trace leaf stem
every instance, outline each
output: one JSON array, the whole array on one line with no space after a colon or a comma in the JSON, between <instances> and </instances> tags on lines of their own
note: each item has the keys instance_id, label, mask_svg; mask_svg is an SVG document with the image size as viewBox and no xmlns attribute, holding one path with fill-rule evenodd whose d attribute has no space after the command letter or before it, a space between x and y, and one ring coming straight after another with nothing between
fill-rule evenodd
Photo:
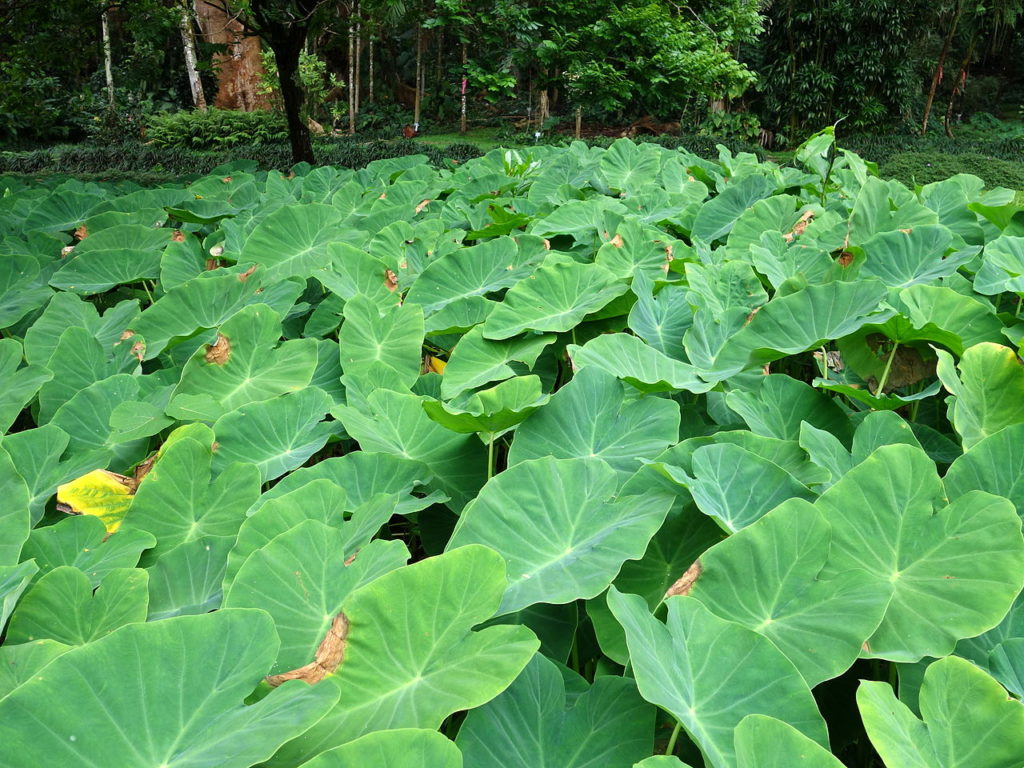
<instances>
[{"instance_id":1,"label":"leaf stem","mask_svg":"<svg viewBox=\"0 0 1024 768\"><path fill-rule=\"evenodd\" d=\"M892 363L898 348L898 343L895 343L889 355L880 381L879 382L875 392L875 396L884 395L884 389L888 379L891 369Z\"/></svg>"},{"instance_id":2,"label":"leaf stem","mask_svg":"<svg viewBox=\"0 0 1024 768\"><path fill-rule=\"evenodd\" d=\"M681 727L681 723L677 720L667 746L665 754L670 755L674 754L676 744Z\"/></svg>"},{"instance_id":3,"label":"leaf stem","mask_svg":"<svg viewBox=\"0 0 1024 768\"><path fill-rule=\"evenodd\" d=\"M489 433L488 450L487 475L488 482L493 476L495 471L494 460L494 449L495 435L494 431Z\"/></svg>"}]
</instances>

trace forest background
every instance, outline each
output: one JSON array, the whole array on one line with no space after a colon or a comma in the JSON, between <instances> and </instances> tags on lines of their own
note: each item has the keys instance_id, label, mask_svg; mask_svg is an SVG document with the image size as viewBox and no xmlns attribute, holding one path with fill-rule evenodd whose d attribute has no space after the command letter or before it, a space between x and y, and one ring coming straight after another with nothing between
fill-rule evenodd
<instances>
[{"instance_id":1,"label":"forest background","mask_svg":"<svg viewBox=\"0 0 1024 768\"><path fill-rule=\"evenodd\" d=\"M1024 145L1024 0L698 0L685 4L655 0L206 0L61 0L5 0L0 11L0 149L8 150L5 170L19 170L11 152L71 142L110 147L144 145L202 151L289 145L291 160L314 161L314 144L330 138L397 139L407 125L417 125L420 136L464 140L477 147L625 135L703 136L783 153L823 126L839 122L839 134L881 163L910 155L919 174L955 155L969 155L963 168L1019 189L1024 183L1016 177Z\"/></svg>"}]
</instances>

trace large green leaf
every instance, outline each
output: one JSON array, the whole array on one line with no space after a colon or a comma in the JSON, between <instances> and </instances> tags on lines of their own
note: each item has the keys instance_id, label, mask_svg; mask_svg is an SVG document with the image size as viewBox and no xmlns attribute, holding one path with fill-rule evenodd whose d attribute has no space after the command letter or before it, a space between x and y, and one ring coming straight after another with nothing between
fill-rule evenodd
<instances>
[{"instance_id":1,"label":"large green leaf","mask_svg":"<svg viewBox=\"0 0 1024 768\"><path fill-rule=\"evenodd\" d=\"M922 283L928 283L951 274L978 254L978 248L969 248L948 254L952 244L952 232L943 225L927 225L909 229L878 233L859 246L867 257L861 273L879 278L889 287L900 288Z\"/></svg>"},{"instance_id":2,"label":"large green leaf","mask_svg":"<svg viewBox=\"0 0 1024 768\"><path fill-rule=\"evenodd\" d=\"M451 549L473 543L484 544L503 555L510 584L499 609L500 613L515 611L536 603L564 603L596 596L610 584L626 560L641 558L649 541L662 524L672 500L664 496L645 495L616 499L617 476L605 462L592 458L558 459L547 457L517 463L490 480L464 511L447 548Z\"/></svg>"},{"instance_id":3,"label":"large green leaf","mask_svg":"<svg viewBox=\"0 0 1024 768\"><path fill-rule=\"evenodd\" d=\"M704 393L715 385L701 379L695 367L665 355L636 336L624 333L599 335L583 346L569 345L567 350L576 368L590 366L597 367L625 381L643 392L668 392L682 390L694 393Z\"/></svg>"},{"instance_id":4,"label":"large green leaf","mask_svg":"<svg viewBox=\"0 0 1024 768\"><path fill-rule=\"evenodd\" d=\"M41 768L52 765L145 767L213 765L244 768L269 757L280 743L301 733L320 718L337 700L337 691L325 686L309 686L297 682L288 684L252 706L240 706L275 657L278 644L270 618L260 611L236 610L125 626L105 637L65 653L46 666L47 673L29 680L0 702L0 735L5 746L0 765L21 768Z\"/></svg>"},{"instance_id":5,"label":"large green leaf","mask_svg":"<svg viewBox=\"0 0 1024 768\"><path fill-rule=\"evenodd\" d=\"M122 568L133 568L138 562L142 551L156 545L156 539L146 531L117 531L112 534L108 533L102 520L95 516L83 515L65 518L56 524L34 529L23 547L22 559L34 559L42 575L62 566L75 566L87 575L93 588L97 587L112 570Z\"/></svg>"},{"instance_id":6,"label":"large green leaf","mask_svg":"<svg viewBox=\"0 0 1024 768\"><path fill-rule=\"evenodd\" d=\"M460 509L474 496L484 482L486 458L474 436L453 433L431 420L423 410L421 398L414 395L378 389L368 396L369 414L350 406L338 406L331 411L344 425L347 432L358 441L362 450L388 453L421 462L434 474L434 483L449 495L455 508Z\"/></svg>"},{"instance_id":7,"label":"large green leaf","mask_svg":"<svg viewBox=\"0 0 1024 768\"><path fill-rule=\"evenodd\" d=\"M80 294L102 293L117 285L159 277L161 251L171 240L172 230L168 228L155 228L138 224L125 224L107 228L89 236L75 247L72 256L51 278L50 285Z\"/></svg>"},{"instance_id":8,"label":"large green leaf","mask_svg":"<svg viewBox=\"0 0 1024 768\"><path fill-rule=\"evenodd\" d=\"M374 732L336 748L325 751L311 760L302 764L301 768L366 768L370 766L386 766L390 768L463 768L463 760L458 748L441 733L425 729L400 728L391 730Z\"/></svg>"},{"instance_id":9,"label":"large green leaf","mask_svg":"<svg viewBox=\"0 0 1024 768\"><path fill-rule=\"evenodd\" d=\"M900 661L916 661L924 656L946 656L959 639L976 635L998 624L1024 585L1024 544L1018 515L1009 501L981 491L972 491L945 507L945 492L934 466L922 450L906 445L883 446L854 467L815 502L834 529L825 577L859 568L892 585L893 596L881 624L865 646L864 655Z\"/></svg>"},{"instance_id":10,"label":"large green leaf","mask_svg":"<svg viewBox=\"0 0 1024 768\"><path fill-rule=\"evenodd\" d=\"M23 596L11 618L6 637L7 643L22 643L46 638L70 645L82 645L104 636L121 626L146 620L148 600L148 574L143 569L121 568L111 570L94 593L89 577L73 566L60 566L48 572Z\"/></svg>"},{"instance_id":11,"label":"large green leaf","mask_svg":"<svg viewBox=\"0 0 1024 768\"><path fill-rule=\"evenodd\" d=\"M211 468L214 458L214 441L212 429L201 427L189 433L187 437L166 445L158 459L139 485L120 531L145 530L157 538L157 546L147 554L147 558L157 558L181 544L208 536L235 536L248 509L259 496L261 476L256 466L241 463L229 465L214 479Z\"/></svg>"},{"instance_id":12,"label":"large green leaf","mask_svg":"<svg viewBox=\"0 0 1024 768\"><path fill-rule=\"evenodd\" d=\"M40 365L27 365L22 367L22 344L13 339L1 339L0 344L0 378L4 383L4 387L0 394L0 434L6 433L21 411L34 397L42 385L54 377L53 372Z\"/></svg>"},{"instance_id":13,"label":"large green leaf","mask_svg":"<svg viewBox=\"0 0 1024 768\"><path fill-rule=\"evenodd\" d=\"M338 425L323 420L331 406L331 398L319 389L308 388L273 399L252 404L226 414L213 425L218 446L214 456L214 471L219 472L236 462L254 464L260 471L263 482L271 480L301 465L325 444L331 435L338 431Z\"/></svg>"},{"instance_id":14,"label":"large green leaf","mask_svg":"<svg viewBox=\"0 0 1024 768\"><path fill-rule=\"evenodd\" d=\"M132 325L139 313L138 301L123 301L106 310L101 316L95 305L72 293L56 293L48 303L42 313L25 333L25 357L30 364L47 365L58 344L61 334L71 326L81 326L90 332L103 348L110 349Z\"/></svg>"},{"instance_id":15,"label":"large green leaf","mask_svg":"<svg viewBox=\"0 0 1024 768\"><path fill-rule=\"evenodd\" d=\"M762 175L750 175L728 185L722 192L703 205L698 212L692 228L692 236L709 243L729 233L742 214L759 200L768 197L775 189L774 183Z\"/></svg>"},{"instance_id":16,"label":"large green leaf","mask_svg":"<svg viewBox=\"0 0 1024 768\"><path fill-rule=\"evenodd\" d=\"M627 678L611 676L598 677L590 687L572 672L566 671L584 692L575 696L571 704L567 702L565 681L557 666L541 654L537 654L509 687L496 699L470 712L460 728L456 742L463 755L465 768L487 768L499 764L506 768L580 768L596 766L627 766L649 754L653 745L654 708L640 697L635 682Z\"/></svg>"},{"instance_id":17,"label":"large green leaf","mask_svg":"<svg viewBox=\"0 0 1024 768\"><path fill-rule=\"evenodd\" d=\"M917 718L908 707L897 699L888 684L863 680L857 692L857 701L869 738L888 768L1007 768L1020 765L1024 747L1024 709L1019 702L1008 698L1004 689L986 673L963 659L950 657L934 662L926 670L920 692L920 708L923 720Z\"/></svg>"},{"instance_id":18,"label":"large green leaf","mask_svg":"<svg viewBox=\"0 0 1024 768\"><path fill-rule=\"evenodd\" d=\"M185 542L166 552L152 565L146 568L150 576L149 593L148 621L152 621L182 615L204 614L219 608L222 600L222 584L229 550L234 540L231 536L207 536Z\"/></svg>"},{"instance_id":19,"label":"large green leaf","mask_svg":"<svg viewBox=\"0 0 1024 768\"><path fill-rule=\"evenodd\" d=\"M627 139L618 139L602 154L599 166L600 173L607 185L615 191L633 195L651 185L658 175L661 165L661 154L656 147L644 144L637 144Z\"/></svg>"},{"instance_id":20,"label":"large green leaf","mask_svg":"<svg viewBox=\"0 0 1024 768\"><path fill-rule=\"evenodd\" d=\"M938 374L944 386L953 396L950 408L950 420L963 441L965 449L969 449L978 442L1006 426L1024 422L1024 369L1016 353L1008 347L990 343L982 343L966 349L955 371L952 356L941 350L936 351L939 357Z\"/></svg>"},{"instance_id":21,"label":"large green leaf","mask_svg":"<svg viewBox=\"0 0 1024 768\"><path fill-rule=\"evenodd\" d=\"M429 399L423 401L423 407L431 419L455 432L468 433L475 432L495 434L510 429L546 403L549 398L541 393L541 380L535 376L523 376L504 381L491 388L459 396L448 404Z\"/></svg>"},{"instance_id":22,"label":"large green leaf","mask_svg":"<svg viewBox=\"0 0 1024 768\"><path fill-rule=\"evenodd\" d=\"M1015 424L1002 429L976 443L966 452L952 463L944 477L944 485L949 498L952 502L974 490L986 491L1006 498L1013 502L1019 514L1024 516L1024 424Z\"/></svg>"},{"instance_id":23,"label":"large green leaf","mask_svg":"<svg viewBox=\"0 0 1024 768\"><path fill-rule=\"evenodd\" d=\"M406 301L422 305L424 314L430 315L453 303L462 303L470 297L477 297L504 289L529 276L538 259L546 252L521 248L511 237L498 237L475 246L458 249L430 263L418 277L406 296Z\"/></svg>"},{"instance_id":24,"label":"large green leaf","mask_svg":"<svg viewBox=\"0 0 1024 768\"><path fill-rule=\"evenodd\" d=\"M791 474L771 461L735 444L726 443L699 447L692 454L692 477L683 470L663 463L659 469L675 482L687 488L701 512L713 517L726 531L735 532L754 522L771 509L790 498L811 499L815 495Z\"/></svg>"},{"instance_id":25,"label":"large green leaf","mask_svg":"<svg viewBox=\"0 0 1024 768\"><path fill-rule=\"evenodd\" d=\"M30 511L33 525L41 518L46 504L60 485L84 474L91 470L104 467L109 459L102 453L92 452L75 454L67 451L70 440L70 436L54 424L5 436L0 446L9 456L28 486Z\"/></svg>"},{"instance_id":26,"label":"large green leaf","mask_svg":"<svg viewBox=\"0 0 1024 768\"><path fill-rule=\"evenodd\" d=\"M341 701L327 716L300 738L285 746L270 764L287 766L373 731L408 727L436 729L449 714L481 705L505 689L533 657L539 643L526 627L494 626L477 631L471 629L493 615L506 588L503 558L483 546L469 546L392 571L352 594L341 608L346 619L345 656L339 671L320 684L342 691Z\"/></svg>"},{"instance_id":27,"label":"large green leaf","mask_svg":"<svg viewBox=\"0 0 1024 768\"><path fill-rule=\"evenodd\" d=\"M482 333L485 339L499 340L508 339L526 331L546 332L571 330L587 315L600 309L628 290L628 285L602 266L581 264L570 260L553 260L549 259L528 278L520 281L508 290L502 302L496 306L482 326Z\"/></svg>"},{"instance_id":28,"label":"large green leaf","mask_svg":"<svg viewBox=\"0 0 1024 768\"><path fill-rule=\"evenodd\" d=\"M785 722L766 715L753 714L743 718L735 732L735 742L738 768L843 768L843 764L827 750Z\"/></svg>"},{"instance_id":29,"label":"large green leaf","mask_svg":"<svg viewBox=\"0 0 1024 768\"><path fill-rule=\"evenodd\" d=\"M420 373L424 332L422 309L414 304L396 305L382 311L374 301L359 294L347 301L344 308L344 321L338 336L340 346L341 366L346 375L358 375L375 366L383 366L397 387L412 388Z\"/></svg>"},{"instance_id":30,"label":"large green leaf","mask_svg":"<svg viewBox=\"0 0 1024 768\"><path fill-rule=\"evenodd\" d=\"M726 404L739 414L755 434L786 440L800 440L801 425L805 422L817 428L830 432L844 444L850 441L852 431L849 420L838 405L827 396L800 381L785 375L773 374L761 379L760 388L750 391L733 391L726 396Z\"/></svg>"},{"instance_id":31,"label":"large green leaf","mask_svg":"<svg viewBox=\"0 0 1024 768\"><path fill-rule=\"evenodd\" d=\"M518 427L508 458L509 465L530 459L548 456L559 458L596 457L604 459L618 472L622 481L638 469L642 459L653 459L664 449L678 440L679 408L675 402L656 397L627 400L625 386L612 375L594 367L583 369L553 396L547 405L533 414Z\"/></svg>"},{"instance_id":32,"label":"large green leaf","mask_svg":"<svg viewBox=\"0 0 1024 768\"><path fill-rule=\"evenodd\" d=\"M666 625L650 614L642 597L625 595L612 588L608 596L610 609L625 629L630 656L641 696L672 713L701 750L710 768L730 768L737 764L733 733L743 718L751 714L773 715L824 746L828 743L826 728L807 684L785 656L768 639L748 629L716 617L699 602L683 596L667 599L668 617Z\"/></svg>"},{"instance_id":33,"label":"large green leaf","mask_svg":"<svg viewBox=\"0 0 1024 768\"><path fill-rule=\"evenodd\" d=\"M294 670L314 661L317 650L338 614L346 597L361 586L406 563L409 550L399 541L376 541L357 549L346 532L311 519L297 525L250 554L236 574L224 597L224 607L263 608L274 620L282 644L271 673L279 674Z\"/></svg>"},{"instance_id":34,"label":"large green leaf","mask_svg":"<svg viewBox=\"0 0 1024 768\"><path fill-rule=\"evenodd\" d=\"M143 312L134 323L134 330L146 340L145 354L147 359L155 357L178 340L193 336L198 330L218 327L245 306L254 303L266 304L281 315L288 310L302 291L305 283L297 280L285 281L266 288L259 269L252 273L240 268L231 270L223 269L213 270L171 289Z\"/></svg>"},{"instance_id":35,"label":"large green leaf","mask_svg":"<svg viewBox=\"0 0 1024 768\"><path fill-rule=\"evenodd\" d=\"M54 293L45 283L45 272L41 273L40 264L34 256L28 253L18 252L13 254L4 253L0 259L0 327L7 327L17 322L30 312L45 304Z\"/></svg>"},{"instance_id":36,"label":"large green leaf","mask_svg":"<svg viewBox=\"0 0 1024 768\"><path fill-rule=\"evenodd\" d=\"M23 545L30 535L31 523L28 486L17 470L13 461L7 453L0 449L0 522L0 567L18 564Z\"/></svg>"},{"instance_id":37,"label":"large green leaf","mask_svg":"<svg viewBox=\"0 0 1024 768\"><path fill-rule=\"evenodd\" d=\"M31 678L56 657L67 651L71 647L52 640L40 640L35 642L0 646L0 699Z\"/></svg>"},{"instance_id":38,"label":"large green leaf","mask_svg":"<svg viewBox=\"0 0 1024 768\"><path fill-rule=\"evenodd\" d=\"M864 642L873 634L885 614L891 595L889 584L864 571L848 571L825 580L819 577L829 555L831 528L825 516L811 504L795 499L779 506L756 522L708 550L700 558L700 574L688 593L717 615L765 635L791 660L811 687L845 672L856 660Z\"/></svg>"},{"instance_id":39,"label":"large green leaf","mask_svg":"<svg viewBox=\"0 0 1024 768\"><path fill-rule=\"evenodd\" d=\"M342 218L340 212L332 206L315 203L305 203L301 205L286 205L269 214L253 230L246 241L238 257L239 263L255 263L266 271L261 271L265 285L294 276L306 278L315 268L325 266L329 259L327 247L330 242L339 238L339 225Z\"/></svg>"},{"instance_id":40,"label":"large green leaf","mask_svg":"<svg viewBox=\"0 0 1024 768\"><path fill-rule=\"evenodd\" d=\"M484 338L482 328L478 326L464 335L453 348L442 378L441 393L445 399L451 399L463 391L476 388L497 380L511 378L519 373L512 364L521 364L525 369L533 366L544 349L557 339L554 335L529 336L501 341L493 341Z\"/></svg>"},{"instance_id":41,"label":"large green leaf","mask_svg":"<svg viewBox=\"0 0 1024 768\"><path fill-rule=\"evenodd\" d=\"M194 419L213 421L246 405L303 389L309 384L317 363L317 343L310 339L287 341L277 346L281 333L281 317L268 306L256 304L244 308L219 326L215 342L199 348L185 366L166 413L179 419Z\"/></svg>"}]
</instances>

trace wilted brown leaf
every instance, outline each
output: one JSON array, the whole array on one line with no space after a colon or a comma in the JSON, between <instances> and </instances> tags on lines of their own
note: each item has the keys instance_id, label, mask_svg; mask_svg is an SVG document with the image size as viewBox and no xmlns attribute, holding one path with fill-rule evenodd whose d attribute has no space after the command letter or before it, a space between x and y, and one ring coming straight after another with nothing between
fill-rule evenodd
<instances>
[{"instance_id":1,"label":"wilted brown leaf","mask_svg":"<svg viewBox=\"0 0 1024 768\"><path fill-rule=\"evenodd\" d=\"M224 365L229 361L231 354L231 346L228 338L218 333L216 341L211 345L207 345L207 350L204 356L205 362L219 365Z\"/></svg>"},{"instance_id":2,"label":"wilted brown leaf","mask_svg":"<svg viewBox=\"0 0 1024 768\"><path fill-rule=\"evenodd\" d=\"M783 235L784 240L791 242L797 237L803 234L807 227L814 217L814 211L808 210L803 213L790 232Z\"/></svg>"},{"instance_id":3,"label":"wilted brown leaf","mask_svg":"<svg viewBox=\"0 0 1024 768\"><path fill-rule=\"evenodd\" d=\"M676 596L687 596L702 573L703 569L699 560L697 560L685 571L683 575L672 584L665 594L665 598Z\"/></svg>"},{"instance_id":4,"label":"wilted brown leaf","mask_svg":"<svg viewBox=\"0 0 1024 768\"><path fill-rule=\"evenodd\" d=\"M299 679L313 685L336 671L344 659L349 626L349 622L343 613L339 613L334 619L324 638L317 649L314 661L299 668L283 673L265 677L269 685L276 687L289 680Z\"/></svg>"},{"instance_id":5,"label":"wilted brown leaf","mask_svg":"<svg viewBox=\"0 0 1024 768\"><path fill-rule=\"evenodd\" d=\"M253 264L250 268L239 274L238 278L240 282L244 282L257 270L257 265Z\"/></svg>"}]
</instances>

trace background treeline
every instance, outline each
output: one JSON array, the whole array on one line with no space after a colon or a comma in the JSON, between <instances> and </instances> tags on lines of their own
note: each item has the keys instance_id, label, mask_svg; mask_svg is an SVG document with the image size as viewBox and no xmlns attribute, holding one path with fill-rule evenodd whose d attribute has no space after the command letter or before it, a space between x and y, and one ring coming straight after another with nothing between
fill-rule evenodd
<instances>
[{"instance_id":1,"label":"background treeline","mask_svg":"<svg viewBox=\"0 0 1024 768\"><path fill-rule=\"evenodd\" d=\"M970 139L1012 139L1019 136L1024 90L1024 0L697 0L684 4L659 0L120 0L4 0L0 5L0 143L8 147L93 139L101 144L140 138L166 146L216 149L210 142L247 145L290 141L294 158L311 155L310 132L357 133L371 138L394 137L407 122L437 131L495 124L528 137L562 132L705 134L783 148L821 126L842 119L845 133L944 133ZM198 120L173 114L191 107L274 111L281 116L245 122L213 111Z\"/></svg>"}]
</instances>

